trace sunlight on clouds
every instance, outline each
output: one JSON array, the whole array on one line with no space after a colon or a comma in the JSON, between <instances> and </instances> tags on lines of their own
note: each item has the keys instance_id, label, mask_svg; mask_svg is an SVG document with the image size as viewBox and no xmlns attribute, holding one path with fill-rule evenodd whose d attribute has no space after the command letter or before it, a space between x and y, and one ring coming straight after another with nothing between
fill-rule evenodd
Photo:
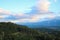
<instances>
[{"instance_id":1,"label":"sunlight on clouds","mask_svg":"<svg viewBox=\"0 0 60 40\"><path fill-rule=\"evenodd\" d=\"M0 16L1 14L6 15L4 14L9 15L10 13L10 11L9 10L5 10L1 8L0 9Z\"/></svg>"},{"instance_id":2,"label":"sunlight on clouds","mask_svg":"<svg viewBox=\"0 0 60 40\"><path fill-rule=\"evenodd\" d=\"M5 18L5 22L13 22L14 23L20 22L20 23L27 23L27 22L41 22L46 20L51 20L59 16L54 14L37 14L32 16L28 16L28 18L27 17L24 17L24 18L20 18L20 16L14 16L14 17L17 17L14 21L13 19L7 19ZM3 18L2 15L1 18ZM25 16L27 16L27 14ZM19 18L18 17L19 17Z\"/></svg>"},{"instance_id":3,"label":"sunlight on clouds","mask_svg":"<svg viewBox=\"0 0 60 40\"><path fill-rule=\"evenodd\" d=\"M20 19L14 21L14 20L10 22L20 22L24 23L27 22L25 23L30 22L37 22L41 21L41 22L46 20L51 19L51 20L55 18L57 16L53 14L39 14L32 16L28 18L24 18Z\"/></svg>"},{"instance_id":4,"label":"sunlight on clouds","mask_svg":"<svg viewBox=\"0 0 60 40\"><path fill-rule=\"evenodd\" d=\"M42 21L40 22L47 20L51 20L57 17L60 17L60 14L56 14L49 12L49 8L50 4L49 0L38 0L36 6L36 7L38 11L34 11L36 14L31 13L34 15L30 15L28 12L28 14L24 13L16 13L16 14L11 12L7 10L5 10L1 8L0 9L0 19L3 19L1 20L0 21L11 22L15 23L19 22L23 23L28 22L38 22ZM57 0L55 0L55 1L56 1Z\"/></svg>"},{"instance_id":5,"label":"sunlight on clouds","mask_svg":"<svg viewBox=\"0 0 60 40\"><path fill-rule=\"evenodd\" d=\"M41 14L35 14L31 16L31 15L23 13L12 14L6 15L1 15L0 18L5 20L2 20L6 22L11 22L15 23L19 22L23 23L28 22L35 22L44 21L48 19L53 19L57 16L55 14L48 12L50 13L44 13L44 12ZM11 15L11 19L10 17Z\"/></svg>"},{"instance_id":6,"label":"sunlight on clouds","mask_svg":"<svg viewBox=\"0 0 60 40\"><path fill-rule=\"evenodd\" d=\"M54 19L55 17L55 15L51 14L40 14L36 15L32 16L33 17L29 20L32 22L44 21L47 19Z\"/></svg>"},{"instance_id":7,"label":"sunlight on clouds","mask_svg":"<svg viewBox=\"0 0 60 40\"><path fill-rule=\"evenodd\" d=\"M36 5L38 9L39 10L44 12L48 11L50 4L49 0L38 0L37 5Z\"/></svg>"}]
</instances>

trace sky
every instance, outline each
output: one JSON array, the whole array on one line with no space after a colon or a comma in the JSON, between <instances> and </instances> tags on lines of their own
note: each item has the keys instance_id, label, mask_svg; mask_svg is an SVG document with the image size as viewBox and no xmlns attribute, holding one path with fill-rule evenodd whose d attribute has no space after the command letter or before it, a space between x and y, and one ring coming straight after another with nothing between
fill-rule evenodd
<instances>
[{"instance_id":1,"label":"sky","mask_svg":"<svg viewBox=\"0 0 60 40\"><path fill-rule=\"evenodd\" d=\"M27 0L0 0L0 8L2 8L6 10L8 10L14 12L28 12L32 6L34 6L36 2L35 0L29 0L31 1Z\"/></svg>"},{"instance_id":2,"label":"sky","mask_svg":"<svg viewBox=\"0 0 60 40\"><path fill-rule=\"evenodd\" d=\"M23 23L30 22L41 22L46 20L50 20L55 18L60 17L60 0L0 0L0 22L14 22L15 23L19 22Z\"/></svg>"}]
</instances>

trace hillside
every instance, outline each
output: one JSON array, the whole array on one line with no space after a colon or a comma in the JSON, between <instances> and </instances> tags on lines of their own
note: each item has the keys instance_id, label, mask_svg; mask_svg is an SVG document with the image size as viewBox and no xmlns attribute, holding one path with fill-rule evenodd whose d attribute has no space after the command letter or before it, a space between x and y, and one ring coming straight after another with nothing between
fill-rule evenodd
<instances>
[{"instance_id":1,"label":"hillside","mask_svg":"<svg viewBox=\"0 0 60 40\"><path fill-rule=\"evenodd\" d=\"M46 32L39 31L35 29L28 28L27 26L23 25L19 25L14 23L8 22L0 22L0 40L60 40L60 31L58 31L54 33L49 33L45 31ZM54 32L54 31L53 30L53 32ZM56 34L55 35L55 33L56 33Z\"/></svg>"}]
</instances>

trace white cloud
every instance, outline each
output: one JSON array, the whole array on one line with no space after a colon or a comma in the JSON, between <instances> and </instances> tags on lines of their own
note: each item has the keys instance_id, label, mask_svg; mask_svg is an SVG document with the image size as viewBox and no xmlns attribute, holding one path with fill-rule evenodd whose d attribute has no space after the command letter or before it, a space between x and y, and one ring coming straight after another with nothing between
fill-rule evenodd
<instances>
[{"instance_id":1,"label":"white cloud","mask_svg":"<svg viewBox=\"0 0 60 40\"><path fill-rule=\"evenodd\" d=\"M15 22L13 23L18 22L22 23L33 22L37 22L41 21L39 22L52 19L56 18L56 15L52 14L36 14L38 15L34 15L30 17L26 18L19 19L15 20L11 20L10 22Z\"/></svg>"},{"instance_id":2,"label":"white cloud","mask_svg":"<svg viewBox=\"0 0 60 40\"><path fill-rule=\"evenodd\" d=\"M2 8L0 8L0 15L9 15L10 13L10 11L9 10L5 10Z\"/></svg>"},{"instance_id":3,"label":"white cloud","mask_svg":"<svg viewBox=\"0 0 60 40\"><path fill-rule=\"evenodd\" d=\"M4 19L5 18L9 16L7 15L0 15L0 19Z\"/></svg>"},{"instance_id":4,"label":"white cloud","mask_svg":"<svg viewBox=\"0 0 60 40\"><path fill-rule=\"evenodd\" d=\"M49 10L50 3L49 0L38 0L36 7L38 8L38 10L45 12Z\"/></svg>"},{"instance_id":5,"label":"white cloud","mask_svg":"<svg viewBox=\"0 0 60 40\"><path fill-rule=\"evenodd\" d=\"M28 22L35 22L44 21L48 19L54 19L57 15L53 13L50 12L46 13L43 12L42 14L37 14L31 15L23 13L12 14L12 13L7 15L5 12L5 15L0 15L0 19L2 19L0 21L2 21L9 22L7 21L11 22L15 22L13 23L19 22L23 23Z\"/></svg>"},{"instance_id":6,"label":"white cloud","mask_svg":"<svg viewBox=\"0 0 60 40\"><path fill-rule=\"evenodd\" d=\"M55 15L57 14L51 13L51 12L49 12L49 6L50 6L50 2L48 0L39 0L37 1L37 5L36 5L38 11L37 12L35 10L36 14L30 15L30 14L25 14L25 13L16 13L16 14L14 14L11 12L7 10L5 10L0 8L0 14L1 16L0 17L1 20L0 21L5 21L5 22L14 22L15 24L17 22L25 23L25 22L39 22L39 21L44 21L49 19L53 19L57 17L60 16L60 14ZM41 12L42 12L42 13ZM11 13L11 14L10 13ZM38 14L39 13L39 14ZM40 13L41 13L41 14ZM1 14L2 14L2 15ZM7 16L6 16L7 15Z\"/></svg>"},{"instance_id":7,"label":"white cloud","mask_svg":"<svg viewBox=\"0 0 60 40\"><path fill-rule=\"evenodd\" d=\"M46 14L36 14L32 16L27 16L27 14L24 15L24 17L23 16L19 16L19 14L15 15L11 15L13 16L10 20L9 17L11 16L8 15L7 17L3 16L0 17L1 18L2 18L0 21L11 22L16 23L20 22L21 23L34 22L39 22L40 20L40 22L48 20L51 20L59 16L60 16L60 14L57 15L53 13L50 13ZM22 17L24 18L20 18L21 17ZM8 16L8 20L7 18ZM3 18L4 17L6 18Z\"/></svg>"}]
</instances>

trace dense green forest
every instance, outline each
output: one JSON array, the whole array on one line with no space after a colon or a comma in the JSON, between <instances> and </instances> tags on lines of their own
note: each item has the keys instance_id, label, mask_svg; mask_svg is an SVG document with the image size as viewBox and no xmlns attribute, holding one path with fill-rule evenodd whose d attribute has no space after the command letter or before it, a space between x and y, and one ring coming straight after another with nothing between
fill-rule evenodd
<instances>
[{"instance_id":1,"label":"dense green forest","mask_svg":"<svg viewBox=\"0 0 60 40\"><path fill-rule=\"evenodd\" d=\"M0 40L60 40L60 31L56 30L51 29L53 30L49 29L43 29L43 31L40 27L41 30L29 28L27 26L23 25L19 25L14 23L8 22L0 22ZM48 30L48 31L44 31L44 30ZM51 31L49 31L49 30L50 30Z\"/></svg>"}]
</instances>

